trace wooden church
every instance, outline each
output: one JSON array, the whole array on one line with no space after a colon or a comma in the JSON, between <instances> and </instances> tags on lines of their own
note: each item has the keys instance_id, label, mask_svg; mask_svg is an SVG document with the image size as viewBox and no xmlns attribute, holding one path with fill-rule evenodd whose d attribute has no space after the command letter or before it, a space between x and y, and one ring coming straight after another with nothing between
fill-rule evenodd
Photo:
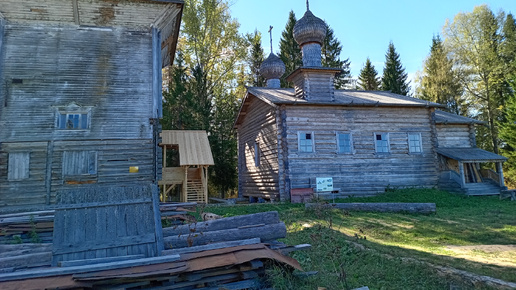
<instances>
[{"instance_id":1,"label":"wooden church","mask_svg":"<svg viewBox=\"0 0 516 290\"><path fill-rule=\"evenodd\" d=\"M289 201L292 189L316 189L318 177L332 181L332 190L343 195L372 195L383 191L388 187L434 187L439 186L468 194L494 194L504 187L502 164L507 158L475 147L475 126L481 122L442 111L443 105L384 91L367 91L335 90L334 77L342 71L337 68L321 67L321 45L326 33L325 23L308 9L295 25L293 34L302 51L303 65L290 74L286 79L294 84L294 88L281 88L279 78L285 73L285 67L281 60L271 52L260 68L261 73L267 80L267 87L249 87L235 122L238 135L239 196ZM494 162L499 170L480 170L479 163Z\"/></svg>"}]
</instances>

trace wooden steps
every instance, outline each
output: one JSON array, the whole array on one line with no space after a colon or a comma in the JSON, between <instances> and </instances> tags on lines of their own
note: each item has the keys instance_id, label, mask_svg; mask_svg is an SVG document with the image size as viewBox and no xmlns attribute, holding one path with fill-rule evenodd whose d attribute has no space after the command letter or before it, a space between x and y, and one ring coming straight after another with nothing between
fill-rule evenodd
<instances>
[{"instance_id":1,"label":"wooden steps","mask_svg":"<svg viewBox=\"0 0 516 290\"><path fill-rule=\"evenodd\" d=\"M493 183L489 182L485 182L481 183L467 183L465 187L466 191L466 194L470 196L491 195L499 195L500 193L501 188Z\"/></svg>"},{"instance_id":2,"label":"wooden steps","mask_svg":"<svg viewBox=\"0 0 516 290\"><path fill-rule=\"evenodd\" d=\"M207 203L207 201L204 195L204 187L201 180L192 180L187 182L187 200L184 202L192 202Z\"/></svg>"}]
</instances>

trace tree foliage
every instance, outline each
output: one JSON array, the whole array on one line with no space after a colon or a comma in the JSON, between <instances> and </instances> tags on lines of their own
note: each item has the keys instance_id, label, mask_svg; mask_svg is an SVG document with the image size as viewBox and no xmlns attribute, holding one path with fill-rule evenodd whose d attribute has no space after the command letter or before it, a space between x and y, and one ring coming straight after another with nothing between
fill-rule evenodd
<instances>
[{"instance_id":1,"label":"tree foliage","mask_svg":"<svg viewBox=\"0 0 516 290\"><path fill-rule=\"evenodd\" d=\"M336 89L343 89L348 82L351 77L350 68L350 63L349 58L341 61L340 57L342 46L339 40L334 36L334 32L332 28L326 23L326 34L325 38L321 47L322 65L323 67L338 68L342 69L344 71L336 77L334 83Z\"/></svg>"},{"instance_id":2,"label":"tree foliage","mask_svg":"<svg viewBox=\"0 0 516 290\"><path fill-rule=\"evenodd\" d=\"M385 66L383 72L382 80L381 89L385 91L390 91L393 93L404 95L409 95L410 88L407 79L408 76L403 67L401 63L400 56L396 51L393 43L390 41L386 55Z\"/></svg>"},{"instance_id":3,"label":"tree foliage","mask_svg":"<svg viewBox=\"0 0 516 290\"><path fill-rule=\"evenodd\" d=\"M499 143L497 124L501 117L501 110L508 96L507 84L505 80L507 74L501 54L501 50L503 39L502 35L504 18L504 13L494 14L485 4L474 8L472 13L460 13L455 16L453 22L447 21L443 29L445 44L454 59L454 67L458 73L460 81L466 91L465 95L471 113L476 113L478 118L489 123L487 128L479 127L477 139L482 147L498 153Z\"/></svg>"},{"instance_id":4,"label":"tree foliage","mask_svg":"<svg viewBox=\"0 0 516 290\"><path fill-rule=\"evenodd\" d=\"M295 14L292 9L289 14L288 20L279 43L280 48L280 52L279 57L284 62L285 66L285 74L280 78L281 86L285 88L292 87L292 84L286 81L286 77L296 69L302 65L302 54L298 44L295 40L293 36L293 29L297 21Z\"/></svg>"},{"instance_id":5,"label":"tree foliage","mask_svg":"<svg viewBox=\"0 0 516 290\"><path fill-rule=\"evenodd\" d=\"M375 90L379 90L381 83L381 81L376 70L368 57L364 66L361 70L358 79L358 85L360 89L365 90L373 91Z\"/></svg>"},{"instance_id":6,"label":"tree foliage","mask_svg":"<svg viewBox=\"0 0 516 290\"><path fill-rule=\"evenodd\" d=\"M163 127L173 129L199 129L208 131L211 148L214 156L215 165L210 168L210 187L223 194L236 188L237 172L236 139L232 126L239 103L238 98L243 91L239 68L244 64L247 54L246 40L238 33L239 23L231 17L228 2L224 0L185 0L182 25L182 36L179 41L175 67L171 71L171 79L168 92L164 93L164 112Z\"/></svg>"},{"instance_id":7,"label":"tree foliage","mask_svg":"<svg viewBox=\"0 0 516 290\"><path fill-rule=\"evenodd\" d=\"M246 34L246 39L248 43L248 51L247 62L249 67L250 73L250 77L249 82L251 86L259 87L263 87L265 84L265 79L261 75L259 70L261 65L264 60L264 51L261 44L261 33L255 29L254 33L250 33Z\"/></svg>"},{"instance_id":8,"label":"tree foliage","mask_svg":"<svg viewBox=\"0 0 516 290\"><path fill-rule=\"evenodd\" d=\"M455 114L464 115L466 110L462 96L463 90L461 86L457 75L453 68L453 61L449 58L440 36L433 36L430 54L424 63L424 68L422 77L420 78L419 85L416 89L416 96L422 99L446 105L447 110Z\"/></svg>"}]
</instances>

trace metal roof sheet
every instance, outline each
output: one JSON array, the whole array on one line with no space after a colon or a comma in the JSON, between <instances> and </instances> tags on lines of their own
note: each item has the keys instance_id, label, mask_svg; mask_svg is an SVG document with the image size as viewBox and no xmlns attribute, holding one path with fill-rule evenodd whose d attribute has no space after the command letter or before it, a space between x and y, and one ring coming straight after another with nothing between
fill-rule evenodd
<instances>
[{"instance_id":1,"label":"metal roof sheet","mask_svg":"<svg viewBox=\"0 0 516 290\"><path fill-rule=\"evenodd\" d=\"M180 166L199 165L214 165L214 162L207 134L205 131L177 130L164 130L160 135L162 138L162 143L159 145L178 145L179 151Z\"/></svg>"},{"instance_id":2,"label":"metal roof sheet","mask_svg":"<svg viewBox=\"0 0 516 290\"><path fill-rule=\"evenodd\" d=\"M459 161L468 162L494 162L507 161L507 158L503 156L478 148L437 148L436 151L438 153L449 158Z\"/></svg>"},{"instance_id":3,"label":"metal roof sheet","mask_svg":"<svg viewBox=\"0 0 516 290\"><path fill-rule=\"evenodd\" d=\"M436 110L434 114L435 119L436 123L441 124L485 124L485 122L470 118L451 113L440 110Z\"/></svg>"}]
</instances>

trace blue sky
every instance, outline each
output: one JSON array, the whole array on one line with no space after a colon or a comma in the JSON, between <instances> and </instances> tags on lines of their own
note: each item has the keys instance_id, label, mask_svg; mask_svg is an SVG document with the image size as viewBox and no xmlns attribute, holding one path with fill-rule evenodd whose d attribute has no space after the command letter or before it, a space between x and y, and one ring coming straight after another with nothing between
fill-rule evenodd
<instances>
[{"instance_id":1,"label":"blue sky","mask_svg":"<svg viewBox=\"0 0 516 290\"><path fill-rule=\"evenodd\" d=\"M502 10L516 14L516 0L399 0L356 0L352 1L336 0L310 0L310 9L316 16L328 22L343 47L341 54L341 59L350 58L352 75L356 78L365 61L369 57L379 74L382 74L388 44L392 40L410 79L417 71L422 70L423 61L428 55L433 35L440 34L447 18L452 20L455 15L461 12L471 12L475 6L486 4L496 13ZM306 10L306 0L289 1L281 0L229 0L231 4L231 11L233 18L239 19L241 33L253 32L257 28L262 34L262 44L266 53L270 53L270 45L268 33L269 24L273 26L273 48L275 53L280 52L278 43L287 21L290 10L294 11L297 19L301 18Z\"/></svg>"}]
</instances>

